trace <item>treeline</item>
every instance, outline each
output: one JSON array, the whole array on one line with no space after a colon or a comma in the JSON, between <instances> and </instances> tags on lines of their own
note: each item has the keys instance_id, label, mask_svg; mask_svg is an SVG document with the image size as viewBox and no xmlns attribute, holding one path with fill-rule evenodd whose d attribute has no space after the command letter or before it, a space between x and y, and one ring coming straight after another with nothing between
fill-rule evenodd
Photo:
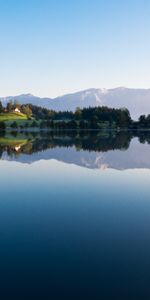
<instances>
[{"instance_id":1,"label":"treeline","mask_svg":"<svg viewBox=\"0 0 150 300\"><path fill-rule=\"evenodd\" d=\"M62 112L62 111L58 112L37 106L31 104L21 105L17 102L10 101L7 105L7 107L3 107L2 103L0 101L0 112L11 112L17 109L22 113L26 114L28 118L32 122L27 122L20 125L17 122L17 120L13 122L10 126L15 129L20 127L22 128L33 127L37 127L42 129L49 128L58 130L62 130L73 129L73 130L80 129L103 129L108 128L112 129L121 128L135 129L142 128L150 128L150 115L146 116L142 115L137 122L131 119L130 112L125 108L119 109L104 107L96 107L82 108L84 109L77 108L75 112L66 111ZM0 124L1 131L5 126L4 124Z\"/></svg>"},{"instance_id":2,"label":"treeline","mask_svg":"<svg viewBox=\"0 0 150 300\"><path fill-rule=\"evenodd\" d=\"M146 128L144 129L148 128L146 129L150 128L150 114L146 116L145 115L141 115L138 121L139 122L134 122L135 128L137 126L138 127L139 126L141 128Z\"/></svg>"},{"instance_id":3,"label":"treeline","mask_svg":"<svg viewBox=\"0 0 150 300\"><path fill-rule=\"evenodd\" d=\"M62 112L58 112L35 106L31 105L30 104L30 108L32 111L33 116L37 119L41 119L49 121L51 121L51 124L49 123L47 124L53 127L54 125L53 121L57 121L56 127L70 127L74 129L77 127L82 128L89 128L93 129L100 128L105 123L106 126L113 126L124 127L128 126L132 122L129 111L126 109L115 109L106 107L84 108L83 109L77 108L75 112L70 112L66 111Z\"/></svg>"}]
</instances>

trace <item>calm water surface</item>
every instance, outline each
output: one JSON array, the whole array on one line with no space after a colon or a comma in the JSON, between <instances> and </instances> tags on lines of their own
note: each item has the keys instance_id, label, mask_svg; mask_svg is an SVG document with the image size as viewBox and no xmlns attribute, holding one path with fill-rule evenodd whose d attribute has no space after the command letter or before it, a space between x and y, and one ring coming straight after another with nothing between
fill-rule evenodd
<instances>
[{"instance_id":1,"label":"calm water surface","mask_svg":"<svg viewBox=\"0 0 150 300\"><path fill-rule=\"evenodd\" d=\"M129 133L107 134L91 134L73 134L41 136L33 135L20 136L10 135L0 138L0 153L1 157L0 164L0 293L1 299L91 299L112 299L127 300L150 299L150 146L150 134L133 135Z\"/></svg>"}]
</instances>

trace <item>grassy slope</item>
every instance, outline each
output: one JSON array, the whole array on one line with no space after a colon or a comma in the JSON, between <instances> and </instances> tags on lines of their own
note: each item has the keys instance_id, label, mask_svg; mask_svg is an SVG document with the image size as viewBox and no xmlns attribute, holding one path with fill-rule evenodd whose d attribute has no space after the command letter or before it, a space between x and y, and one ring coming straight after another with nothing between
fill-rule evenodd
<instances>
[{"instance_id":1,"label":"grassy slope","mask_svg":"<svg viewBox=\"0 0 150 300\"><path fill-rule=\"evenodd\" d=\"M27 116L25 114L21 113L18 113L12 112L10 113L1 113L0 116L0 122L11 121L23 120L27 120Z\"/></svg>"}]
</instances>

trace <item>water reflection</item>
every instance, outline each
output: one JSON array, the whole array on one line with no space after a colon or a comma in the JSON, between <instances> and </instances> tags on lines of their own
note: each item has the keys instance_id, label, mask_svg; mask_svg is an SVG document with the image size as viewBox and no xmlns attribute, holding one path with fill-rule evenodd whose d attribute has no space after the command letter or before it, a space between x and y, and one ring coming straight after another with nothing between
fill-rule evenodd
<instances>
[{"instance_id":1,"label":"water reflection","mask_svg":"<svg viewBox=\"0 0 150 300\"><path fill-rule=\"evenodd\" d=\"M141 168L150 168L150 132L130 132L132 131L116 132L107 131L101 132L71 132L33 132L19 133L13 132L0 137L0 159L16 161L23 163L32 163L39 160L44 159L44 160L55 159L66 163L70 163L89 168L99 168L103 169L110 168L118 169Z\"/></svg>"}]
</instances>

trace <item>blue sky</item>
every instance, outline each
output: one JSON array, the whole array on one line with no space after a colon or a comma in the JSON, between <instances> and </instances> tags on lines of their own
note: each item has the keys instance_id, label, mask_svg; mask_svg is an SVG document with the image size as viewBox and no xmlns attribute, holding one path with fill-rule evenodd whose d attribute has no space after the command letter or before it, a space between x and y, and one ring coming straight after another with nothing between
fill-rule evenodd
<instances>
[{"instance_id":1,"label":"blue sky","mask_svg":"<svg viewBox=\"0 0 150 300\"><path fill-rule=\"evenodd\" d=\"M29 0L0 0L0 96L13 95L24 93L32 93L36 95L54 97L66 93L93 87L109 88L120 86L150 88L150 0L102 0Z\"/></svg>"}]
</instances>

